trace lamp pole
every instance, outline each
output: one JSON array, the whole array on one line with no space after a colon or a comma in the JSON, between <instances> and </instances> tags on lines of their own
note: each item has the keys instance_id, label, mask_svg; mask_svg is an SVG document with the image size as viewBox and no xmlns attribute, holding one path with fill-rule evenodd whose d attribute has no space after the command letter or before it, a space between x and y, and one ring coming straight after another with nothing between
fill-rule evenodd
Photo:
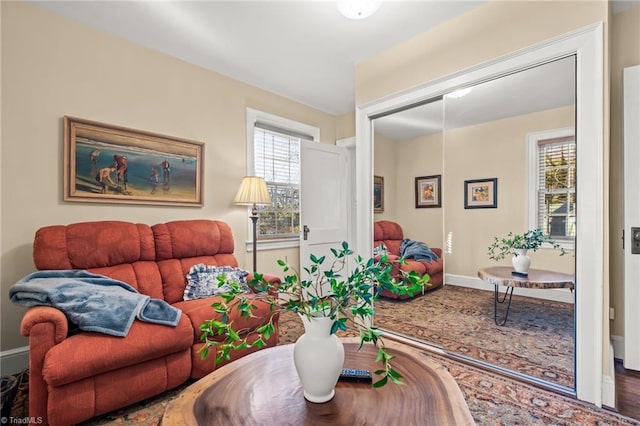
<instances>
[{"instance_id":1,"label":"lamp pole","mask_svg":"<svg viewBox=\"0 0 640 426\"><path fill-rule=\"evenodd\" d=\"M257 272L257 221L259 217L257 207L254 202L253 205L250 217L252 221L253 233L252 249L253 253L253 273Z\"/></svg>"},{"instance_id":2,"label":"lamp pole","mask_svg":"<svg viewBox=\"0 0 640 426\"><path fill-rule=\"evenodd\" d=\"M241 185L234 200L235 204L252 206L251 215L252 227L253 233L252 238L253 248L253 273L257 272L257 222L259 218L257 205L270 205L272 202L265 180L263 178L252 176L245 176L242 181Z\"/></svg>"}]
</instances>

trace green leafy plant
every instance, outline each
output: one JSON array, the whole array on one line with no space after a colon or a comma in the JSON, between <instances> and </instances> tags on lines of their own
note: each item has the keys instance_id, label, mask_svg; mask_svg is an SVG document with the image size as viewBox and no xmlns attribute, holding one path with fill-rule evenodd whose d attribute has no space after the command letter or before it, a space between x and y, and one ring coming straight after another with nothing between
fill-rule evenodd
<instances>
[{"instance_id":1,"label":"green leafy plant","mask_svg":"<svg viewBox=\"0 0 640 426\"><path fill-rule=\"evenodd\" d=\"M403 274L402 280L398 281L391 274L392 264L385 255L365 260L360 256L356 256L345 242L340 249L330 249L334 258L330 261L324 256L310 255L311 266L304 268L307 278L302 279L297 271L285 261L277 260L286 275L279 283L274 284L266 280L263 274L256 274L250 285L260 292L264 292L264 301L270 305L270 316L268 322L252 330L238 330L231 318L231 312L236 309L243 317L253 316L255 298L244 292L237 283L228 283L231 291L221 294L221 300L211 304L220 319L206 320L200 327L204 344L200 350L201 358L205 359L213 347L216 353L215 364L230 359L230 351L253 347L260 348L266 345L265 340L275 333L274 316L279 311L291 311L307 317L329 317L334 320L331 332L347 331L350 324L359 330L360 348L368 341L378 348L376 362L381 364L381 368L373 373L381 378L373 383L374 388L383 386L389 381L402 385L402 375L392 367L393 356L387 350L381 337L382 331L372 324L373 303L385 288L396 294L414 294L421 291L429 279L428 273L421 277L413 271ZM348 259L354 259L351 272L347 273ZM258 337L250 342L248 336L241 339L240 335Z\"/></svg>"},{"instance_id":2,"label":"green leafy plant","mask_svg":"<svg viewBox=\"0 0 640 426\"><path fill-rule=\"evenodd\" d=\"M508 255L516 255L516 250L523 249L537 251L542 245L546 243L550 244L552 248L560 250L560 256L566 255L566 251L556 242L548 236L544 234L542 230L540 228L532 230L528 230L522 235L509 232L506 237L502 238L494 237L493 243L488 246L488 254L489 258L497 261L503 259Z\"/></svg>"}]
</instances>

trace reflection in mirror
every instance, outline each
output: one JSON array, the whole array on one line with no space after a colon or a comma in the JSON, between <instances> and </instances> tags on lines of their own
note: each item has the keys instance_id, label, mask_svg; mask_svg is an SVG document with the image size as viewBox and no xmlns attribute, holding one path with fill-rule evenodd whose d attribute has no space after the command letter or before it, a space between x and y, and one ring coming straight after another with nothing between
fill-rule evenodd
<instances>
[{"instance_id":1,"label":"reflection in mirror","mask_svg":"<svg viewBox=\"0 0 640 426\"><path fill-rule=\"evenodd\" d=\"M529 229L541 228L566 249L564 257L547 245L536 251L529 251L533 270L546 270L572 277L575 273L574 243L575 239L575 59L571 56L476 85L464 94L452 92L439 100L374 119L374 174L385 178L385 211L374 215L374 246L385 245L390 252L400 254L414 242L423 243L438 256L438 260L417 262L434 277L434 284L421 294L401 300L381 296L376 308L375 324L389 331L439 347L448 354L506 370L518 376L569 392L575 388L574 292L567 288L553 288L546 277L538 285L526 284L515 289L512 298L505 296L506 287L499 286L497 296L494 285L477 277L480 269L499 266L504 267L507 282L512 278L510 256L498 262L489 259L487 249L494 239L522 233ZM425 209L425 198L434 198L435 191L441 203ZM486 200L464 198L479 184L478 197L489 196ZM434 183L426 193L418 184L423 181ZM438 176L440 187L431 179L421 180L416 178ZM498 325L504 319L507 305L510 309L505 325Z\"/></svg>"}]
</instances>

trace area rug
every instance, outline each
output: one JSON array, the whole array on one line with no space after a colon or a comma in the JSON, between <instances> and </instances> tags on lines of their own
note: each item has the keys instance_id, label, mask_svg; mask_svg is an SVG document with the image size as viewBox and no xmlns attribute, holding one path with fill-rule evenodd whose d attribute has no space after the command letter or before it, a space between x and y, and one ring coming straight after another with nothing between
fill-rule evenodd
<instances>
[{"instance_id":1,"label":"area rug","mask_svg":"<svg viewBox=\"0 0 640 426\"><path fill-rule=\"evenodd\" d=\"M494 292L449 285L428 292L423 296L403 301L380 299L376 306L375 322L380 327L431 343L447 351L472 358L572 389L574 385L574 308L572 304L527 297L517 296L517 288L513 297L507 322L502 326L496 325L494 319ZM505 307L498 305L499 316Z\"/></svg>"},{"instance_id":2,"label":"area rug","mask_svg":"<svg viewBox=\"0 0 640 426\"><path fill-rule=\"evenodd\" d=\"M564 426L587 425L601 425L640 426L640 422L571 398L560 395L435 354L428 353L434 360L447 368L454 378L462 391L476 424L481 426L500 425L553 425ZM163 414L169 403L185 388L194 382L190 381L168 392L133 405L84 422L80 426L115 425L130 425L153 426L159 425ZM303 332L302 324L295 314L286 312L281 315L280 322L281 330L279 344L293 343ZM27 417L27 400L15 404L12 415L16 417ZM19 394L26 395L26 382L23 382ZM342 336L353 336L356 334L352 331ZM424 425L402 425L406 426L426 426Z\"/></svg>"}]
</instances>

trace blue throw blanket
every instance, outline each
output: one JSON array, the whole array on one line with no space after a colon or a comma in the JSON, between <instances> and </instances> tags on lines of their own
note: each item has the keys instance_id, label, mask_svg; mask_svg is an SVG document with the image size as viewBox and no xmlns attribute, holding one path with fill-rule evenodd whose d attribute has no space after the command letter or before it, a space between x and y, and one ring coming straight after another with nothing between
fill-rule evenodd
<instances>
[{"instance_id":1,"label":"blue throw blanket","mask_svg":"<svg viewBox=\"0 0 640 426\"><path fill-rule=\"evenodd\" d=\"M424 243L410 240L411 239L403 239L401 243L400 250L400 255L408 259L422 260L426 261L430 263L434 260L438 260L438 256Z\"/></svg>"},{"instance_id":2,"label":"blue throw blanket","mask_svg":"<svg viewBox=\"0 0 640 426\"><path fill-rule=\"evenodd\" d=\"M9 294L12 302L18 305L29 307L39 305L55 307L63 311L71 322L75 324L82 330L99 332L116 336L126 336L135 318L143 321L173 326L177 325L181 315L181 311L162 300L138 293L135 289L126 283L101 275L94 274L84 270L49 270L35 272L23 278L11 287Z\"/></svg>"}]
</instances>

